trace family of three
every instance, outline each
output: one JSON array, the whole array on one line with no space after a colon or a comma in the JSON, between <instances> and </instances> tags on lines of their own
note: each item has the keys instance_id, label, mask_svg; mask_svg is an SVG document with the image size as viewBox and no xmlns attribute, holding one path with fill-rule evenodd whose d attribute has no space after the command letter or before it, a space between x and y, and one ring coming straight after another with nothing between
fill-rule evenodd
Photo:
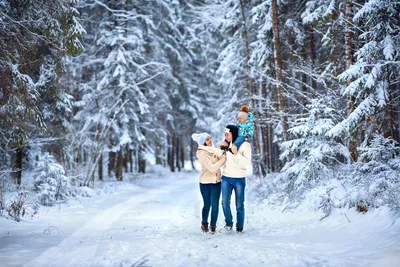
<instances>
[{"instance_id":1,"label":"family of three","mask_svg":"<svg viewBox=\"0 0 400 267\"><path fill-rule=\"evenodd\" d=\"M236 214L236 232L243 232L245 213L244 203L245 199L246 173L251 164L251 147L249 141L252 137L254 132L253 123L253 114L248 111L248 106L242 106L237 118L237 125L227 125L224 130L225 136L225 140L218 146L214 147L211 137L208 133L193 134L192 137L199 145L196 155L201 165L200 180L200 190L203 202L201 228L204 233L209 231L215 233L219 209L219 202L222 191L222 207L225 218L225 230L230 231L233 226L233 219L230 205L231 201L232 191L234 190L235 194Z\"/></svg>"}]
</instances>

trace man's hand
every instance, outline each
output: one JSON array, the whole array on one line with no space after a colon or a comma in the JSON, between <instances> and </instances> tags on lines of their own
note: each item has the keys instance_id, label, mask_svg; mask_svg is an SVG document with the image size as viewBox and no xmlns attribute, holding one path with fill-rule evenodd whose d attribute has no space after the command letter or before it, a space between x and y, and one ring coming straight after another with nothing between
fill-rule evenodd
<instances>
[{"instance_id":1,"label":"man's hand","mask_svg":"<svg viewBox=\"0 0 400 267\"><path fill-rule=\"evenodd\" d=\"M236 146L237 145L233 144L232 143L231 150L234 155L237 155L238 151Z\"/></svg>"},{"instance_id":2,"label":"man's hand","mask_svg":"<svg viewBox=\"0 0 400 267\"><path fill-rule=\"evenodd\" d=\"M228 143L223 141L224 142L221 142L219 146L229 146L229 144Z\"/></svg>"},{"instance_id":3,"label":"man's hand","mask_svg":"<svg viewBox=\"0 0 400 267\"><path fill-rule=\"evenodd\" d=\"M228 149L229 145L227 142L221 142L219 146L218 147L222 150L226 151Z\"/></svg>"}]
</instances>

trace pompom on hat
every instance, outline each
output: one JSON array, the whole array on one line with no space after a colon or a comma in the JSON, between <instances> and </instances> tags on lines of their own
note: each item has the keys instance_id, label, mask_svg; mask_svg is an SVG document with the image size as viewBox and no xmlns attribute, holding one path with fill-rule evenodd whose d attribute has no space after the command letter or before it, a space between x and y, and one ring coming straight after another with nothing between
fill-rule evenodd
<instances>
[{"instance_id":1,"label":"pompom on hat","mask_svg":"<svg viewBox=\"0 0 400 267\"><path fill-rule=\"evenodd\" d=\"M249 111L249 107L247 105L243 105L240 110L240 112L243 112L248 113Z\"/></svg>"},{"instance_id":2,"label":"pompom on hat","mask_svg":"<svg viewBox=\"0 0 400 267\"><path fill-rule=\"evenodd\" d=\"M240 110L240 112L239 112L237 117L239 118L243 118L245 121L248 120L249 115L248 117L249 107L247 105L243 105Z\"/></svg>"},{"instance_id":3,"label":"pompom on hat","mask_svg":"<svg viewBox=\"0 0 400 267\"><path fill-rule=\"evenodd\" d=\"M197 145L204 145L204 144L206 140L210 135L208 133L204 132L203 133L195 134L197 133L192 134L191 138L199 144Z\"/></svg>"}]
</instances>

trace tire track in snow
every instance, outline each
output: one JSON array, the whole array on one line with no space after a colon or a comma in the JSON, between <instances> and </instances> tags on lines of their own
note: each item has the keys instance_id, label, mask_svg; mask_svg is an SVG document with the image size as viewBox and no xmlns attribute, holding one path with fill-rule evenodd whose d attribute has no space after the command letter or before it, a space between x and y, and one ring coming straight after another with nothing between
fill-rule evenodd
<instances>
[{"instance_id":1,"label":"tire track in snow","mask_svg":"<svg viewBox=\"0 0 400 267\"><path fill-rule=\"evenodd\" d=\"M155 263L161 260L161 266L166 266L165 262L169 260L164 257L165 246L172 237L171 230L175 227L179 217L179 213L178 203L182 201L182 184L171 184L156 196L158 197L151 200L144 201L132 211L114 225L115 230L112 241L104 242L98 252L95 263L90 266L118 266L123 263L127 263L128 267L137 260L145 256L149 261L150 266L156 266ZM173 178L171 183L177 182Z\"/></svg>"},{"instance_id":2,"label":"tire track in snow","mask_svg":"<svg viewBox=\"0 0 400 267\"><path fill-rule=\"evenodd\" d=\"M25 267L29 267L33 266L37 267L44 266L48 267L53 266L90 266L96 254L99 245L102 241L104 235L111 225L119 219L122 215L142 202L149 200L155 197L159 194L159 190L154 190L152 191L132 196L127 200L111 207L96 216L72 234L66 238L57 246L51 248L42 253L40 256L24 265Z\"/></svg>"}]
</instances>

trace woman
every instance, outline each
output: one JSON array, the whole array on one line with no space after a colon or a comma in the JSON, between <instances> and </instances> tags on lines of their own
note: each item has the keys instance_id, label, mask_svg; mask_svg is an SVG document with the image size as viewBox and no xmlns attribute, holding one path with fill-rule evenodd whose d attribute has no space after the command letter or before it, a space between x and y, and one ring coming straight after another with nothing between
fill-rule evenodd
<instances>
[{"instance_id":1,"label":"woman","mask_svg":"<svg viewBox=\"0 0 400 267\"><path fill-rule=\"evenodd\" d=\"M199 146L196 155L201 164L200 183L200 191L203 199L204 205L202 209L202 217L201 228L203 232L209 232L208 219L211 208L210 230L213 234L216 230L216 224L218 215L220 194L221 192L221 173L220 169L226 161L226 156L225 152L214 147L210 136L206 133L199 134L193 134L192 139L196 141Z\"/></svg>"}]
</instances>

